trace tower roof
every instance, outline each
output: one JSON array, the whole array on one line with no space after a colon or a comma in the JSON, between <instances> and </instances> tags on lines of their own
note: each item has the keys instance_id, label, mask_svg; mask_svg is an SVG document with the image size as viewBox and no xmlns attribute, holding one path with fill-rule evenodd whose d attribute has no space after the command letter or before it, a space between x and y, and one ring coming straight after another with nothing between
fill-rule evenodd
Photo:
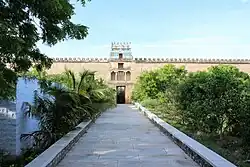
<instances>
[{"instance_id":1,"label":"tower roof","mask_svg":"<svg viewBox=\"0 0 250 167\"><path fill-rule=\"evenodd\" d=\"M111 45L111 49L112 51L119 50L131 50L131 42L112 42Z\"/></svg>"}]
</instances>

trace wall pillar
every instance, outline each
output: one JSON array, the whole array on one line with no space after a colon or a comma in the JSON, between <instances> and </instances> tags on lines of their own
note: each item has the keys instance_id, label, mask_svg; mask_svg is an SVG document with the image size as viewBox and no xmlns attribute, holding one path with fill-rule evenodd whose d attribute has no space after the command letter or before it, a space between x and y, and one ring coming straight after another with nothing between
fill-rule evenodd
<instances>
[{"instance_id":1,"label":"wall pillar","mask_svg":"<svg viewBox=\"0 0 250 167\"><path fill-rule=\"evenodd\" d=\"M131 103L131 99L132 93L131 94L132 90L132 86L130 85L126 85L125 98L125 100L127 104L130 103Z\"/></svg>"}]
</instances>

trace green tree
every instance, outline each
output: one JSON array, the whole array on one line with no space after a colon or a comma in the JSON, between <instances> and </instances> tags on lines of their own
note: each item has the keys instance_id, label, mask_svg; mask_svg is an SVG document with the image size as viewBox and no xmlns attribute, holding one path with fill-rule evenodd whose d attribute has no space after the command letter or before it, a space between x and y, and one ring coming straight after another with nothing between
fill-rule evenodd
<instances>
[{"instance_id":1,"label":"green tree","mask_svg":"<svg viewBox=\"0 0 250 167\"><path fill-rule=\"evenodd\" d=\"M10 94L14 91L8 91L14 88L18 74L27 71L33 64L39 70L43 67L49 68L52 63L52 59L40 52L36 44L40 40L45 44L51 46L66 39L78 39L76 40L84 39L88 33L88 27L78 24L74 24L71 20L71 18L74 14L74 5L68 0L2 0L0 3L0 69L0 82L1 80L0 89L0 97L7 98L14 95ZM75 2L79 2L84 6L87 0L78 0Z\"/></svg>"},{"instance_id":2,"label":"green tree","mask_svg":"<svg viewBox=\"0 0 250 167\"><path fill-rule=\"evenodd\" d=\"M182 114L183 119L192 130L201 132L218 134L222 136L228 133L235 135L237 135L242 124L242 121L249 112L249 84L250 76L246 73L239 71L239 69L233 66L225 65L219 65L210 68L206 71L201 72L191 73L189 75L183 83L179 85L177 100Z\"/></svg>"},{"instance_id":3,"label":"green tree","mask_svg":"<svg viewBox=\"0 0 250 167\"><path fill-rule=\"evenodd\" d=\"M142 101L146 99L160 99L160 101L164 101L167 100L165 94L172 90L180 81L181 80L186 76L187 72L184 67L175 67L174 65L168 64L161 68L151 71L147 71L141 74L137 82L136 82L132 95L133 93L132 99L138 101Z\"/></svg>"},{"instance_id":4,"label":"green tree","mask_svg":"<svg viewBox=\"0 0 250 167\"><path fill-rule=\"evenodd\" d=\"M34 70L27 75L32 78L35 76L41 77L40 80L43 85L43 92L47 96L41 95L35 95L34 104L31 111L27 112L27 114L32 114L39 119L40 126L40 130L33 132L30 134L23 134L21 138L26 139L35 138L35 143L34 148L43 150L47 148L66 133L71 130L79 123L84 120L88 120L96 116L96 114L114 106L115 102L115 90L109 87L100 80L96 79L95 78L94 72L88 71L84 71L78 75L70 70L66 70L64 73L55 75L44 75L39 74ZM54 86L51 84L57 82L63 87Z\"/></svg>"},{"instance_id":5,"label":"green tree","mask_svg":"<svg viewBox=\"0 0 250 167\"><path fill-rule=\"evenodd\" d=\"M145 107L149 109L162 119L189 135L209 148L225 157L239 166L245 167L249 166L245 160L249 158L250 142L250 130L249 126L250 122L250 75L241 71L234 66L228 65L221 65L213 66L204 71L186 73L183 69L174 68L170 65L159 69L143 73L139 78L133 90L133 96L134 100L138 101Z\"/></svg>"}]
</instances>

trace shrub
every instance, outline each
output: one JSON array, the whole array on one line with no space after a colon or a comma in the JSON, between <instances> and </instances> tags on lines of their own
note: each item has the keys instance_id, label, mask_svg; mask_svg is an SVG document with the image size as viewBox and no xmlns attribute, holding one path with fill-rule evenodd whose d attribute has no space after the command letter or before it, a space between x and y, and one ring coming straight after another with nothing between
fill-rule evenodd
<instances>
[{"instance_id":1,"label":"shrub","mask_svg":"<svg viewBox=\"0 0 250 167\"><path fill-rule=\"evenodd\" d=\"M169 94L180 81L186 76L187 72L184 67L182 67L178 68L173 65L165 65L165 66L159 69L152 71L147 71L142 73L134 87L132 94L132 99L136 101L140 101L140 102L146 99L157 99L163 102L170 99L166 99L166 93Z\"/></svg>"},{"instance_id":2,"label":"shrub","mask_svg":"<svg viewBox=\"0 0 250 167\"><path fill-rule=\"evenodd\" d=\"M176 123L179 125L185 126L190 131L194 133L201 132L204 134L218 135L221 139L224 136L233 136L241 139L246 146L250 144L250 129L248 125L250 124L250 78L249 74L239 71L239 69L233 66L225 65L212 66L206 71L193 72L187 74L186 70L182 67L178 68L172 65L167 65L162 68L156 70L145 72L140 76L133 90L133 100L141 102L145 106L151 109L160 116L164 118L167 122Z\"/></svg>"},{"instance_id":3,"label":"shrub","mask_svg":"<svg viewBox=\"0 0 250 167\"><path fill-rule=\"evenodd\" d=\"M36 95L35 98L34 104L31 108L33 109L28 113L31 113L39 119L40 129L36 131L29 134L23 134L21 138L29 140L35 139L34 144L32 150L38 150L39 152L46 149L64 135L71 130L78 124L82 121L88 120L94 117L99 113L111 107L115 106L115 90L107 86L103 81L104 80L96 79L95 78L94 72L84 71L77 76L73 71L67 70L62 74L49 76L46 74L40 76L40 81L41 87L43 91L47 96L40 96ZM59 83L62 86L53 86L53 82ZM33 75L28 75L26 76L33 77Z\"/></svg>"},{"instance_id":4,"label":"shrub","mask_svg":"<svg viewBox=\"0 0 250 167\"><path fill-rule=\"evenodd\" d=\"M221 65L212 67L206 72L202 72L190 73L186 79L178 87L178 92L176 98L178 102L178 106L181 112L182 117L187 126L194 130L203 132L208 133L214 133L222 136L229 133L235 135L239 135L239 128L242 127L241 122L250 111L248 107L246 107L250 105L249 100L249 89L248 82L250 78L248 74L240 72L236 67L230 66Z\"/></svg>"}]
</instances>

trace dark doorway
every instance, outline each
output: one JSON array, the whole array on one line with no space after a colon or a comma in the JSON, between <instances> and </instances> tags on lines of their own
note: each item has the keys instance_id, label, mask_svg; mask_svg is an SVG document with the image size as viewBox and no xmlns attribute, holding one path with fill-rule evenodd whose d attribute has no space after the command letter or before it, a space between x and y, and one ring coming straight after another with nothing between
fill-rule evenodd
<instances>
[{"instance_id":1,"label":"dark doorway","mask_svg":"<svg viewBox=\"0 0 250 167\"><path fill-rule=\"evenodd\" d=\"M125 104L125 86L118 86L116 87L117 95L117 104Z\"/></svg>"},{"instance_id":2,"label":"dark doorway","mask_svg":"<svg viewBox=\"0 0 250 167\"><path fill-rule=\"evenodd\" d=\"M119 59L123 59L123 54L121 53L119 53Z\"/></svg>"}]
</instances>

